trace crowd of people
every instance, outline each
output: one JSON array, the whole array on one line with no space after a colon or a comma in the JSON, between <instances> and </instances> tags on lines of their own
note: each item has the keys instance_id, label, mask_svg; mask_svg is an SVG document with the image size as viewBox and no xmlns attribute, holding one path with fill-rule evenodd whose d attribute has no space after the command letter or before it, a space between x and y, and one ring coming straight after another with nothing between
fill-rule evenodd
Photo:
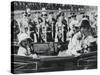
<instances>
[{"instance_id":1,"label":"crowd of people","mask_svg":"<svg viewBox=\"0 0 100 75\"><path fill-rule=\"evenodd\" d=\"M18 53L19 55L23 55L24 52L24 55L29 55L30 53L30 51L28 49L30 46L28 42L27 38L31 40L34 43L39 43L56 42L69 42L68 45L68 49L64 51L64 54L61 53L63 52L59 52L58 56L66 55L70 56L71 55L80 55L80 53L90 52L92 47L92 50L96 50L97 46L97 14L95 12L87 11L81 14L74 12L61 11L61 9L58 10L60 11L55 12L49 11L51 12L46 12L46 9L44 8L40 11L42 12L34 12L32 15L30 8L26 8L25 12L22 14L22 18L18 19L13 19L11 23L14 31L11 33L15 36L13 37L12 38L20 44L21 48L19 48ZM89 14L87 14L87 12L91 13ZM70 14L67 14L68 13Z\"/></svg>"}]
</instances>

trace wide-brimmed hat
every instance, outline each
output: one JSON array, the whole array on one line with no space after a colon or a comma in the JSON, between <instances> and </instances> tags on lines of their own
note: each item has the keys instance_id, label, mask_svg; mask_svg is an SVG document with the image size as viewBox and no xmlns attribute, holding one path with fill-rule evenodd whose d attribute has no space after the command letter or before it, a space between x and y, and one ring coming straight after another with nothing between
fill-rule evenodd
<instances>
[{"instance_id":1,"label":"wide-brimmed hat","mask_svg":"<svg viewBox=\"0 0 100 75\"><path fill-rule=\"evenodd\" d=\"M24 46L31 44L32 41L31 38L27 38L22 40L21 40L20 44L19 42L20 46L26 47Z\"/></svg>"},{"instance_id":2,"label":"wide-brimmed hat","mask_svg":"<svg viewBox=\"0 0 100 75\"><path fill-rule=\"evenodd\" d=\"M25 11L24 13L23 11L23 15L27 17L31 16L31 14Z\"/></svg>"},{"instance_id":3,"label":"wide-brimmed hat","mask_svg":"<svg viewBox=\"0 0 100 75\"><path fill-rule=\"evenodd\" d=\"M30 8L26 7L25 12L24 10L23 15L29 17L31 15L30 10Z\"/></svg>"}]
</instances>

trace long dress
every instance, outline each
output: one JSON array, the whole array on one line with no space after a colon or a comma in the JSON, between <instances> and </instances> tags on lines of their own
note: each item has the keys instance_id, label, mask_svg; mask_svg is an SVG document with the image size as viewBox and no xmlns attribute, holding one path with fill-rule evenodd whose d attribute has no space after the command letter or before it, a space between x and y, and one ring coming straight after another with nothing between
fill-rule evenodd
<instances>
[{"instance_id":1,"label":"long dress","mask_svg":"<svg viewBox=\"0 0 100 75\"><path fill-rule=\"evenodd\" d=\"M68 46L68 50L66 50L66 52L68 56L75 55L79 55L81 54L76 52L82 49L81 44L81 40L78 39L81 38L81 33L79 32L75 34L74 35L72 39L71 39Z\"/></svg>"}]
</instances>

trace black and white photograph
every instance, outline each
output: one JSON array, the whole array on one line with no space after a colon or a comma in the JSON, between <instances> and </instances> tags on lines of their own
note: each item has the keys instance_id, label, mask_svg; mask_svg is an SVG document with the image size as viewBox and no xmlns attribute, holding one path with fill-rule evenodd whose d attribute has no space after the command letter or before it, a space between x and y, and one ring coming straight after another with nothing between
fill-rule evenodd
<instances>
[{"instance_id":1,"label":"black and white photograph","mask_svg":"<svg viewBox=\"0 0 100 75\"><path fill-rule=\"evenodd\" d=\"M98 20L98 8L97 6L83 5L65 4L53 3L33 2L18 1L15 1L11 2L11 73L17 74L24 73L29 73L44 72L61 71L78 70L97 69L97 59L98 47L97 49L98 44L97 39L98 41L98 24L97 26Z\"/></svg>"}]
</instances>

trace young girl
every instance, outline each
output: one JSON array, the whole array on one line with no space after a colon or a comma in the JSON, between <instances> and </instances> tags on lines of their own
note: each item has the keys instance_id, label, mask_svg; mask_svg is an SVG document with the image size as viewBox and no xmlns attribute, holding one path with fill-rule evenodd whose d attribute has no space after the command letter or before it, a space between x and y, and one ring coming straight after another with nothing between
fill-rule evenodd
<instances>
[{"instance_id":1,"label":"young girl","mask_svg":"<svg viewBox=\"0 0 100 75\"><path fill-rule=\"evenodd\" d=\"M31 47L31 42L32 42L30 38L27 38L23 40L20 42L20 45L17 55L24 56L28 56L37 57L37 56L34 52Z\"/></svg>"}]
</instances>

